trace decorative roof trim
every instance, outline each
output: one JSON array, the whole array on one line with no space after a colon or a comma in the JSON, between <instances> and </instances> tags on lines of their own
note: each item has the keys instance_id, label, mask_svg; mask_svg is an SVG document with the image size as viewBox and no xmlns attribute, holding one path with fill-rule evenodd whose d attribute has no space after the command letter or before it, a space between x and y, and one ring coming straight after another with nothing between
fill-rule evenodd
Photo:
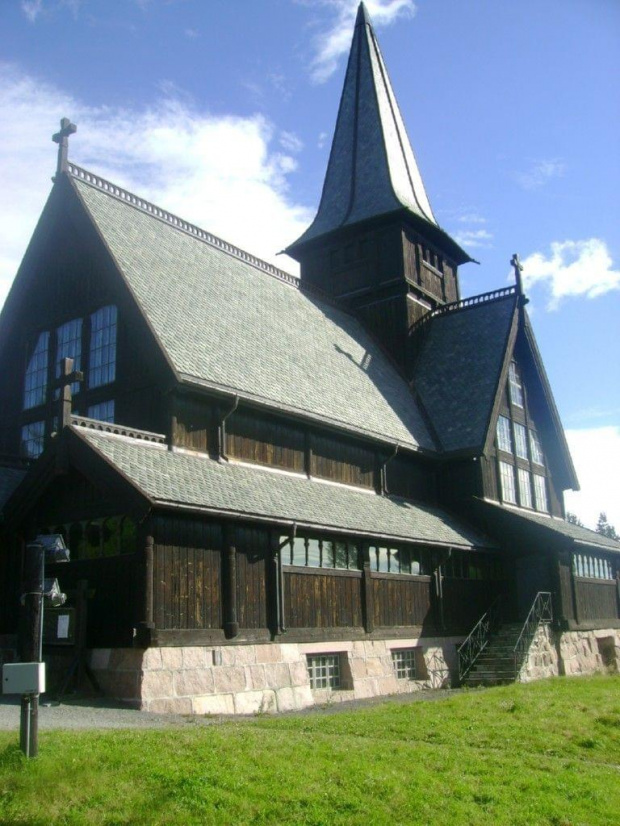
<instances>
[{"instance_id":1,"label":"decorative roof trim","mask_svg":"<svg viewBox=\"0 0 620 826\"><path fill-rule=\"evenodd\" d=\"M440 306L424 315L412 328L412 330L418 329L434 318L465 309L495 302L518 294L517 286L510 286L505 288L501 288Z\"/></svg>"},{"instance_id":2,"label":"decorative roof trim","mask_svg":"<svg viewBox=\"0 0 620 826\"><path fill-rule=\"evenodd\" d=\"M71 162L67 162L67 173L78 180L111 196L199 240L246 263L267 274L296 288L299 288L299 279L293 275L276 267L198 227L93 173Z\"/></svg>"},{"instance_id":3,"label":"decorative roof trim","mask_svg":"<svg viewBox=\"0 0 620 826\"><path fill-rule=\"evenodd\" d=\"M112 435L127 437L136 440L159 444L166 444L166 439L165 435L133 428L129 428L112 423L105 422L87 417L71 415L71 424L81 428L100 431Z\"/></svg>"}]
</instances>

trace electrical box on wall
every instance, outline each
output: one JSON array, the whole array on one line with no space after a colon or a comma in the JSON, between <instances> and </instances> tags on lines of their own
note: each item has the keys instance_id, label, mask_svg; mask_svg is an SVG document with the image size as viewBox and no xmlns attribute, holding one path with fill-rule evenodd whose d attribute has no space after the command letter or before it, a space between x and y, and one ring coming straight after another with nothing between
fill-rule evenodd
<instances>
[{"instance_id":1,"label":"electrical box on wall","mask_svg":"<svg viewBox=\"0 0 620 826\"><path fill-rule=\"evenodd\" d=\"M45 692L45 663L36 662L28 663L4 664L2 674L3 694L40 694Z\"/></svg>"}]
</instances>

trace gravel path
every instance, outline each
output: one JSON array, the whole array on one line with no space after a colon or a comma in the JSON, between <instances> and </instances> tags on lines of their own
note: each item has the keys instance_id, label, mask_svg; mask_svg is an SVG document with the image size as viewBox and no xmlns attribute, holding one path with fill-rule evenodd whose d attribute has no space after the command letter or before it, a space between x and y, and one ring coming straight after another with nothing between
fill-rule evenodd
<instances>
[{"instance_id":1,"label":"gravel path","mask_svg":"<svg viewBox=\"0 0 620 826\"><path fill-rule=\"evenodd\" d=\"M39 730L70 729L159 729L163 728L212 725L230 721L241 722L255 719L255 717L229 716L209 716L166 714L157 714L132 709L110 700L87 698L79 699L65 698L61 704L45 700L41 703L39 713ZM287 712L285 716L340 713L387 702L408 703L443 700L454 694L455 690L440 689L393 696L333 703L295 712ZM0 697L0 730L20 730L20 700L14 697Z\"/></svg>"}]
</instances>

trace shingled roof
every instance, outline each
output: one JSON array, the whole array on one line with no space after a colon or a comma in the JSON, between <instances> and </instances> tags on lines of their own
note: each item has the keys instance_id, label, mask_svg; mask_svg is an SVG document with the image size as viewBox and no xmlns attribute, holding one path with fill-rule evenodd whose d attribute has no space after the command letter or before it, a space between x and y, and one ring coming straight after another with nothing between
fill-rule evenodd
<instances>
[{"instance_id":1,"label":"shingled roof","mask_svg":"<svg viewBox=\"0 0 620 826\"><path fill-rule=\"evenodd\" d=\"M506 291L504 296L494 300L482 301L441 313L425 322L424 338L415 364L412 383L431 420L442 447L446 451L466 450L481 451L484 445L497 392L510 334L515 323L518 297L515 291Z\"/></svg>"},{"instance_id":2,"label":"shingled roof","mask_svg":"<svg viewBox=\"0 0 620 826\"><path fill-rule=\"evenodd\" d=\"M439 227L432 210L391 84L372 25L362 2L358 12L331 151L318 212L312 224L297 241L287 248L286 252L296 258L296 249L308 242L342 227L352 225L367 219L401 210L422 225L426 234L438 241L459 264L472 260L448 234Z\"/></svg>"},{"instance_id":3,"label":"shingled roof","mask_svg":"<svg viewBox=\"0 0 620 826\"><path fill-rule=\"evenodd\" d=\"M118 268L180 380L228 392L289 412L303 414L348 430L412 448L436 449L409 387L384 353L354 317L300 290L298 280L71 164L69 179L108 248Z\"/></svg>"},{"instance_id":4,"label":"shingled roof","mask_svg":"<svg viewBox=\"0 0 620 826\"><path fill-rule=\"evenodd\" d=\"M528 528L537 530L551 540L566 542L612 551L620 554L620 542L604 536L587 528L567 522L563 519L501 505L497 503L486 501L478 501L475 506L480 512L484 513L495 527L499 527L509 535L518 537L520 533Z\"/></svg>"},{"instance_id":5,"label":"shingled roof","mask_svg":"<svg viewBox=\"0 0 620 826\"><path fill-rule=\"evenodd\" d=\"M301 526L356 533L405 541L464 547L493 547L488 539L443 510L393 497L387 497L319 481L231 463L221 463L199 454L172 451L165 445L73 426L71 431L84 441L156 505L174 506L248 518L262 518Z\"/></svg>"}]
</instances>

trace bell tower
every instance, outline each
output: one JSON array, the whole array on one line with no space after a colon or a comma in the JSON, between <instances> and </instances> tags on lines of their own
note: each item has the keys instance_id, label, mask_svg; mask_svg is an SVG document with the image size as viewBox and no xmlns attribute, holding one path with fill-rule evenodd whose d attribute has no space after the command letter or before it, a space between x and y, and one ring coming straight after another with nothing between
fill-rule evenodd
<instances>
[{"instance_id":1,"label":"bell tower","mask_svg":"<svg viewBox=\"0 0 620 826\"><path fill-rule=\"evenodd\" d=\"M334 136L317 216L303 235L285 250L301 264L301 284L321 289L357 315L408 375L413 356L410 330L419 319L439 305L459 300L458 265L473 260L436 222L367 11L361 2L358 11Z\"/></svg>"}]
</instances>

